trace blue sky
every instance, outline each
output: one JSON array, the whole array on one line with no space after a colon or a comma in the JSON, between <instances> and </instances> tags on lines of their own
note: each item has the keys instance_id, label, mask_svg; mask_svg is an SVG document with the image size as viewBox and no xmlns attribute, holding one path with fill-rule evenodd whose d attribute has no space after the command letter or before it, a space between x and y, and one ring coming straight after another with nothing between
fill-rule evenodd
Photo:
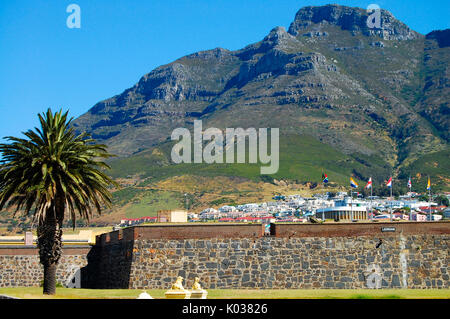
<instances>
[{"instance_id":1,"label":"blue sky","mask_svg":"<svg viewBox=\"0 0 450 319\"><path fill-rule=\"evenodd\" d=\"M419 1L411 0L329 1L247 0L165 0L23 0L19 1L1 0L0 8L0 138L9 135L17 136L22 132L37 125L37 114L45 111L48 107L70 109L70 115L76 117L84 113L97 102L120 93L137 82L142 75L161 65L193 52L219 47L235 50L260 40L275 26L288 27L298 10L304 6L334 3L365 8L372 2L389 11L416 31L425 34L433 30L449 28L450 0ZM70 29L66 26L67 6L74 3L81 7L81 29Z\"/></svg>"}]
</instances>

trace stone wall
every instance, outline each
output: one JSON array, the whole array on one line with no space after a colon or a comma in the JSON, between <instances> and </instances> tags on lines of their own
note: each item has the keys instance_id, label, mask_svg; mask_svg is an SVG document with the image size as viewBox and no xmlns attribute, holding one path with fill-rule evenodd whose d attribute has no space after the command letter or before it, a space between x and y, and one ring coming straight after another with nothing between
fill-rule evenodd
<instances>
[{"instance_id":1,"label":"stone wall","mask_svg":"<svg viewBox=\"0 0 450 319\"><path fill-rule=\"evenodd\" d=\"M43 278L43 267L39 261L38 250L33 247L27 248L19 246L5 247L0 247L0 287L39 286ZM77 270L87 265L87 255L91 247L72 247L63 249L63 254L57 268L57 282L64 284L74 276Z\"/></svg>"},{"instance_id":2,"label":"stone wall","mask_svg":"<svg viewBox=\"0 0 450 319\"><path fill-rule=\"evenodd\" d=\"M169 288L176 276L180 275L187 279L186 286L192 285L194 277L199 276L205 288L367 288L370 274L376 280L379 275L381 288L449 288L448 263L448 236L408 236L403 238L391 237L384 239L381 245L376 249L379 240L371 238L262 238L257 240L239 239L183 240L141 240L135 243L135 250L130 271L129 288ZM406 264L401 262L406 259Z\"/></svg>"},{"instance_id":3,"label":"stone wall","mask_svg":"<svg viewBox=\"0 0 450 319\"><path fill-rule=\"evenodd\" d=\"M88 262L87 266L83 269L82 276L82 284L84 288L98 288L102 289L113 288L130 288L130 282L131 266L132 262L134 242L129 240L121 240L123 241L109 243L105 245L97 245L92 248L87 257Z\"/></svg>"},{"instance_id":4,"label":"stone wall","mask_svg":"<svg viewBox=\"0 0 450 319\"><path fill-rule=\"evenodd\" d=\"M192 285L194 277L199 276L206 289L223 288L342 288L348 289L373 287L386 288L449 288L448 250L450 223L387 223L392 232L381 232L386 225L380 223L374 226L365 224L335 225L274 225L273 236L242 238L220 238L221 232L207 236L203 233L202 238L155 238L152 226L135 228L132 236L126 236L129 240L115 236L116 240L104 241L92 255L89 263L96 266L96 273L101 275L103 279L90 284L96 288L109 288L168 289L177 276L184 276L186 288ZM195 234L200 225L190 226L190 234ZM311 236L310 233L322 233L322 236ZM365 236L351 235L361 233ZM336 229L341 231L338 235Z\"/></svg>"},{"instance_id":5,"label":"stone wall","mask_svg":"<svg viewBox=\"0 0 450 319\"><path fill-rule=\"evenodd\" d=\"M413 235L425 234L434 235L450 234L450 222L412 222L374 222L342 223L335 224L333 223L320 224L294 223L272 224L272 234L277 237L354 237L365 236L369 237L373 236L378 237L390 236L394 234ZM392 230L387 232L382 230Z\"/></svg>"},{"instance_id":6,"label":"stone wall","mask_svg":"<svg viewBox=\"0 0 450 319\"><path fill-rule=\"evenodd\" d=\"M271 236L264 236L262 224L218 225L158 225L133 227L98 236L96 246L77 249L66 247L58 269L58 281L62 282L73 276L74 269L81 268L81 285L85 288L113 288L168 289L177 276L183 276L185 288L192 285L194 277L199 276L205 289L246 288L340 288L345 289L375 287L384 288L449 288L449 248L450 222L402 222L398 223L366 223L317 225L305 224L276 224L271 226ZM42 270L36 249L17 248L11 249L0 248L0 287L25 286L38 286L42 278Z\"/></svg>"}]
</instances>

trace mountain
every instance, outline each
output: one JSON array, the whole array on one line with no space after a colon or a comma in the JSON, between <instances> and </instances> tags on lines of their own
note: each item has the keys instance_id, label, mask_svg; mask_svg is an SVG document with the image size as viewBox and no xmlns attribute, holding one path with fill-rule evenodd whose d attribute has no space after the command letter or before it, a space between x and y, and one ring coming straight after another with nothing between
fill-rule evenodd
<instances>
[{"instance_id":1,"label":"mountain","mask_svg":"<svg viewBox=\"0 0 450 319\"><path fill-rule=\"evenodd\" d=\"M449 30L435 31L425 36L412 30L386 10L381 10L381 28L369 28L366 22L369 15L365 9L333 5L305 7L299 10L289 28L276 27L262 40L236 51L231 51L221 48L194 53L157 68L142 77L134 86L115 96L97 103L86 113L75 120L73 124L78 131L87 131L120 157L112 162L114 176L118 178L136 177L140 179L151 178L161 180L174 176L192 175L215 176L237 176L255 180L262 179L254 164L176 165L170 162L170 136L173 128L184 127L191 129L194 120L201 119L204 127L280 128L280 171L269 178L314 182L320 181L322 170L327 171L330 178L346 186L350 174L363 181L372 175L380 183L391 174L401 179L412 176L421 184L425 183L423 176L430 174L439 189L449 189L449 67L450 63Z\"/></svg>"}]
</instances>

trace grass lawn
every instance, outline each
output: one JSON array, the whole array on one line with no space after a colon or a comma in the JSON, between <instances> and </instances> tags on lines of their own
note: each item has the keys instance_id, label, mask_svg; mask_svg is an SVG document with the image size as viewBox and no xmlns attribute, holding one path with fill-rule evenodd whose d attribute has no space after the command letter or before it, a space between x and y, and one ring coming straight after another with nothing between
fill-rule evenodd
<instances>
[{"instance_id":1,"label":"grass lawn","mask_svg":"<svg viewBox=\"0 0 450 319\"><path fill-rule=\"evenodd\" d=\"M424 290L416 289L382 289L378 290L368 289L356 289L352 290L334 289L304 289L270 290L219 289L210 289L208 292L208 298L213 299L368 299L450 299L450 289L428 289ZM57 288L55 297L43 296L41 287L28 287L24 288L0 288L0 295L6 295L20 298L33 299L55 298L68 299L135 299L144 290L126 289L81 289ZM150 289L146 291L155 299L164 298L164 294L166 290L156 289L157 290Z\"/></svg>"}]
</instances>

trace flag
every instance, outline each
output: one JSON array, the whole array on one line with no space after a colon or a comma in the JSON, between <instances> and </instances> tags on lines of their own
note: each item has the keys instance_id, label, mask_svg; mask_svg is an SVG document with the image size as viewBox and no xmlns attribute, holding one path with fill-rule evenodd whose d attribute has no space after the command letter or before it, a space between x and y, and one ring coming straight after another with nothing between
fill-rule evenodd
<instances>
[{"instance_id":1,"label":"flag","mask_svg":"<svg viewBox=\"0 0 450 319\"><path fill-rule=\"evenodd\" d=\"M322 175L323 183L328 183L329 182L328 179L327 174L323 173Z\"/></svg>"},{"instance_id":2,"label":"flag","mask_svg":"<svg viewBox=\"0 0 450 319\"><path fill-rule=\"evenodd\" d=\"M372 188L372 179L370 176L368 183L367 181L367 186L366 184L365 188Z\"/></svg>"},{"instance_id":3,"label":"flag","mask_svg":"<svg viewBox=\"0 0 450 319\"><path fill-rule=\"evenodd\" d=\"M392 188L392 177L390 177L386 184L386 185L388 188Z\"/></svg>"},{"instance_id":4,"label":"flag","mask_svg":"<svg viewBox=\"0 0 450 319\"><path fill-rule=\"evenodd\" d=\"M410 176L408 182L407 186L410 190L412 186L411 180Z\"/></svg>"},{"instance_id":5,"label":"flag","mask_svg":"<svg viewBox=\"0 0 450 319\"><path fill-rule=\"evenodd\" d=\"M427 190L430 190L431 188L430 177L428 177Z\"/></svg>"},{"instance_id":6,"label":"flag","mask_svg":"<svg viewBox=\"0 0 450 319\"><path fill-rule=\"evenodd\" d=\"M354 181L352 177L350 177L350 186L354 188L357 188L358 186L358 184Z\"/></svg>"}]
</instances>

